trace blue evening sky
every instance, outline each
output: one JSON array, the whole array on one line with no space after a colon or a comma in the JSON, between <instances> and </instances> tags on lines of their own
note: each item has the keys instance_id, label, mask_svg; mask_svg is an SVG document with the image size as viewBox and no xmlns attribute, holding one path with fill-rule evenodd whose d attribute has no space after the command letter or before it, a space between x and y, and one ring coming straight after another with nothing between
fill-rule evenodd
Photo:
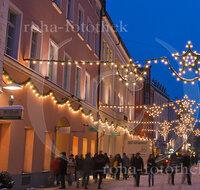
<instances>
[{"instance_id":1,"label":"blue evening sky","mask_svg":"<svg viewBox=\"0 0 200 190\"><path fill-rule=\"evenodd\" d=\"M199 10L200 6L200 1L198 0L156 0L107 0L107 10L115 24L119 25L120 21L125 25L128 32L119 32L126 46L134 61L162 57L167 56L174 68L178 69L178 64L171 55L172 51L174 53L178 52L180 53L186 49L185 45L190 40L194 46L193 50L200 52L200 14ZM164 85L167 89L167 91L171 98L177 97L182 98L184 94L188 94L189 98L200 101L199 83L197 82L193 85L186 85L182 82L177 82L175 77L172 76L172 72L162 62L158 64L153 64L152 73L152 77Z\"/></svg>"}]
</instances>

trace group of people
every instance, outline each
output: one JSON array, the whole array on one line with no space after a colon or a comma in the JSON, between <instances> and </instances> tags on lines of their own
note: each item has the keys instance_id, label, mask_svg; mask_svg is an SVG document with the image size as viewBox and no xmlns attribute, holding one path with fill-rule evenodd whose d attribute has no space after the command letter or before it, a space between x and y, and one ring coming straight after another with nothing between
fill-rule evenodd
<instances>
[{"instance_id":1,"label":"group of people","mask_svg":"<svg viewBox=\"0 0 200 190\"><path fill-rule=\"evenodd\" d=\"M60 189L65 189L65 176L67 175L68 184L70 187L75 180L78 189L81 185L84 189L88 189L89 179L92 174L93 176L94 182L98 184L98 189L101 189L102 181L105 178L109 175L117 180L120 180L120 175L123 174L123 180L127 180L130 174L132 174L135 180L135 186L139 187L140 183L140 179L141 173L145 171L144 167L144 163L140 153L134 154L132 155L131 160L124 152L122 158L120 154L118 154L113 157L111 154L108 158L107 154L100 151L99 154L96 153L93 158L90 153L87 153L84 159L83 155L78 155L74 157L72 153L67 160L66 156L66 152L62 152L56 159L52 161L51 168L51 175L52 173L51 182L52 186L56 180L57 185L61 185ZM147 161L146 174L148 174L148 181L149 187L154 185L154 176L158 170L154 156L151 153ZM184 183L186 176L189 185L191 185L191 181L190 168L192 164L192 160L189 154L190 153L186 153L182 160L183 172L183 176L182 183ZM177 167L177 163L174 155L172 154L168 164L167 171L169 174L169 180L168 182L174 185L174 180L176 172ZM82 179L82 184L80 184L80 179Z\"/></svg>"},{"instance_id":2,"label":"group of people","mask_svg":"<svg viewBox=\"0 0 200 190\"><path fill-rule=\"evenodd\" d=\"M57 184L57 185L61 185L60 189L65 189L65 177L67 174L67 179L69 187L70 186L72 186L73 181L76 181L77 187L78 189L80 186L80 180L82 177L82 187L84 187L84 189L88 189L89 178L93 173L93 177L96 183L98 178L98 189L101 189L102 180L104 176L104 172L106 164L109 164L109 159L106 154L103 154L100 150L99 154L95 154L92 158L90 153L87 153L84 159L83 155L78 156L77 154L74 159L74 155L72 153L69 157L69 159L66 158L66 153L64 152L60 153L60 154L56 159L52 161L51 168L51 185L54 185L55 180Z\"/></svg>"}]
</instances>

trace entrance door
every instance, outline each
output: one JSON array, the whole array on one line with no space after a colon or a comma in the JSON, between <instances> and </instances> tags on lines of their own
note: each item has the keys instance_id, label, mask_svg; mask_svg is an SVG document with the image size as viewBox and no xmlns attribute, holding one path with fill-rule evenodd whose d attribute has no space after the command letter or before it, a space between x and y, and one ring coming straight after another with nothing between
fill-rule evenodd
<instances>
[{"instance_id":1,"label":"entrance door","mask_svg":"<svg viewBox=\"0 0 200 190\"><path fill-rule=\"evenodd\" d=\"M57 155L62 152L66 152L67 156L69 153L69 140L70 130L70 126L68 120L65 118L61 118L58 122L57 126L56 135L56 147L55 154Z\"/></svg>"}]
</instances>

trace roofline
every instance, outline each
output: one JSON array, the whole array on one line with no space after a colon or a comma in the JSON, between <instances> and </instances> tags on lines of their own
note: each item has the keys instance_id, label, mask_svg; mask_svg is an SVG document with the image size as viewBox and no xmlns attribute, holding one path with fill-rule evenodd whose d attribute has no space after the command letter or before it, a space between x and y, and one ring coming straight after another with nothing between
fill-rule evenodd
<instances>
[{"instance_id":1,"label":"roofline","mask_svg":"<svg viewBox=\"0 0 200 190\"><path fill-rule=\"evenodd\" d=\"M132 58L129 52L122 39L120 35L113 22L108 12L105 10L105 12L104 16L106 16L112 27L115 32L116 35L119 41L119 44L120 42L123 47L129 58L130 60Z\"/></svg>"}]
</instances>

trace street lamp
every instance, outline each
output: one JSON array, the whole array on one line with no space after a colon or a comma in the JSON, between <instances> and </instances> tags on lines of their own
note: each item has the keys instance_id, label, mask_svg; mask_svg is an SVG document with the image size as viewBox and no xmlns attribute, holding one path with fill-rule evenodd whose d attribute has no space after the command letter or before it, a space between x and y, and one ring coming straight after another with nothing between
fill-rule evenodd
<instances>
[{"instance_id":1,"label":"street lamp","mask_svg":"<svg viewBox=\"0 0 200 190\"><path fill-rule=\"evenodd\" d=\"M21 90L22 88L20 85L16 84L8 84L4 86L3 89L10 90Z\"/></svg>"}]
</instances>

